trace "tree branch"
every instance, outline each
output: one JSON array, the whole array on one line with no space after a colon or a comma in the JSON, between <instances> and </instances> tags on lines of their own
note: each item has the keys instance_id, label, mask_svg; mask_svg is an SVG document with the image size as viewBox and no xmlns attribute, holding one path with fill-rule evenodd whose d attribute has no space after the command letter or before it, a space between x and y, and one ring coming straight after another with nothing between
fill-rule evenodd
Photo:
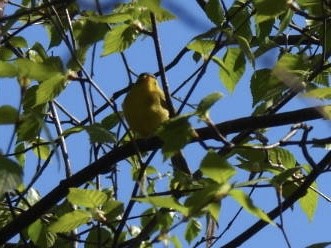
<instances>
[{"instance_id":1,"label":"tree branch","mask_svg":"<svg viewBox=\"0 0 331 248\"><path fill-rule=\"evenodd\" d=\"M70 187L79 187L87 181L92 180L97 174L105 174L115 169L117 162L125 159L135 154L138 146L141 153L161 148L163 143L158 137L152 137L147 139L139 139L135 141L114 149L93 163L89 165L69 178L60 182L60 184L27 211L21 214L11 222L0 230L0 244L3 244L14 236L21 230L27 227L53 206L67 196ZM323 117L316 108L312 107L289 112L267 116L247 117L221 123L216 125L220 132L224 135L250 129L255 129L272 127L286 125L294 123L319 119ZM199 135L199 140L217 139L214 131L207 127L196 130ZM192 140L191 143L198 142L198 140Z\"/></svg>"}]
</instances>

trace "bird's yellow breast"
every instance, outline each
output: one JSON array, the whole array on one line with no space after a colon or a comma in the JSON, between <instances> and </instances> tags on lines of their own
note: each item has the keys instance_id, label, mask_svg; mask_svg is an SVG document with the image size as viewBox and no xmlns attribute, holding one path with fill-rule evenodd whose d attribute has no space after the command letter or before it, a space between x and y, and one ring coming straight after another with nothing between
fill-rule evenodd
<instances>
[{"instance_id":1,"label":"bird's yellow breast","mask_svg":"<svg viewBox=\"0 0 331 248\"><path fill-rule=\"evenodd\" d=\"M159 87L155 78L151 76L142 75L138 77L137 83L132 86L124 100L123 105L122 104L124 115L130 127L134 132L143 137L146 137L153 134L158 127L159 127L161 123L169 119L169 113L165 106L165 99L163 91Z\"/></svg>"}]
</instances>

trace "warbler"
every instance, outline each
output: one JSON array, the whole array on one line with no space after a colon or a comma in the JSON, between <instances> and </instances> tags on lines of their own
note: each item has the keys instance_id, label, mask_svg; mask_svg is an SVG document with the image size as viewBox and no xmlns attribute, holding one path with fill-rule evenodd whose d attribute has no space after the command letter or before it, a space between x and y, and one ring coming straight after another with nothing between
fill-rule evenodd
<instances>
[{"instance_id":1,"label":"warbler","mask_svg":"<svg viewBox=\"0 0 331 248\"><path fill-rule=\"evenodd\" d=\"M169 114L163 90L159 86L157 80L153 74L143 73L138 76L137 81L129 90L122 105L124 116L131 130L137 135L143 138L153 135L157 129L161 124L169 119ZM185 160L181 153L178 153L171 158L174 167L179 170L190 175L190 170L189 170Z\"/></svg>"},{"instance_id":2,"label":"warbler","mask_svg":"<svg viewBox=\"0 0 331 248\"><path fill-rule=\"evenodd\" d=\"M147 73L144 73L139 75L136 83L132 87L125 98L122 106L125 118L129 126L134 133L144 138L149 136L153 134L160 125L163 122L169 119L169 112L166 107L166 103L164 93L159 86L155 76Z\"/></svg>"}]
</instances>

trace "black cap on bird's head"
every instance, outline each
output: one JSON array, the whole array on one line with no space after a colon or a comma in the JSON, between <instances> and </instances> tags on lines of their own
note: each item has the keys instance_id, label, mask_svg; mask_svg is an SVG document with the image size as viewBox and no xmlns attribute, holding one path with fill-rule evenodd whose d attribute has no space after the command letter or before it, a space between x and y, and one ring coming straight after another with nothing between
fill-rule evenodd
<instances>
[{"instance_id":1,"label":"black cap on bird's head","mask_svg":"<svg viewBox=\"0 0 331 248\"><path fill-rule=\"evenodd\" d=\"M138 80L141 79L147 78L151 77L155 79L156 78L153 74L145 72L143 73L142 73L138 76Z\"/></svg>"},{"instance_id":2,"label":"black cap on bird's head","mask_svg":"<svg viewBox=\"0 0 331 248\"><path fill-rule=\"evenodd\" d=\"M136 83L144 82L148 83L146 82L151 82L152 79L153 82L156 81L156 77L152 74L148 73L144 72L146 73L142 73L139 75Z\"/></svg>"}]
</instances>

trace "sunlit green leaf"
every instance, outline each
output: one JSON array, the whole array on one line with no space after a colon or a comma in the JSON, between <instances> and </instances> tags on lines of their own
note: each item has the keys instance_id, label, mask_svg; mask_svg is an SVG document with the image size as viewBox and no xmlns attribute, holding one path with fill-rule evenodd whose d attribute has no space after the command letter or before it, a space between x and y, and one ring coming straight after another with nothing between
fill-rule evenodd
<instances>
[{"instance_id":1,"label":"sunlit green leaf","mask_svg":"<svg viewBox=\"0 0 331 248\"><path fill-rule=\"evenodd\" d=\"M0 77L13 77L17 76L18 72L17 67L15 65L1 61L0 62Z\"/></svg>"},{"instance_id":2,"label":"sunlit green leaf","mask_svg":"<svg viewBox=\"0 0 331 248\"><path fill-rule=\"evenodd\" d=\"M220 68L219 73L221 79L225 87L226 87L228 91L233 92L233 91L241 78L245 70L245 61L244 56L241 49L237 48L228 48L223 58L223 62L227 70Z\"/></svg>"},{"instance_id":3,"label":"sunlit green leaf","mask_svg":"<svg viewBox=\"0 0 331 248\"><path fill-rule=\"evenodd\" d=\"M171 236L169 240L171 241L174 246L174 248L182 248L182 245L180 239L179 240L178 236Z\"/></svg>"},{"instance_id":4,"label":"sunlit green leaf","mask_svg":"<svg viewBox=\"0 0 331 248\"><path fill-rule=\"evenodd\" d=\"M207 176L217 182L221 184L222 183L227 183L230 178L235 175L236 171L233 167L230 166L226 160L213 151L209 151L208 153L203 159L200 166L200 169L205 176Z\"/></svg>"},{"instance_id":5,"label":"sunlit green leaf","mask_svg":"<svg viewBox=\"0 0 331 248\"><path fill-rule=\"evenodd\" d=\"M189 216L199 216L209 210L208 209L208 208L211 204L218 203L231 192L232 188L233 187L229 184L219 184L213 181L211 181L202 189L194 192L189 196L185 202L185 206L188 208L189 212ZM218 218L218 216L215 217Z\"/></svg>"},{"instance_id":6,"label":"sunlit green leaf","mask_svg":"<svg viewBox=\"0 0 331 248\"><path fill-rule=\"evenodd\" d=\"M47 141L43 139L39 137L40 138L37 138L30 140L30 143L33 147L34 145L33 151L39 159L45 160L47 159L51 151L49 145L45 144L41 144L46 142Z\"/></svg>"},{"instance_id":7,"label":"sunlit green leaf","mask_svg":"<svg viewBox=\"0 0 331 248\"><path fill-rule=\"evenodd\" d=\"M58 218L55 222L51 223L48 229L50 232L57 233L62 233L69 232L75 229L81 225L85 224L89 221L90 221L92 217L91 213L88 212L83 210L75 210L71 212L66 214L65 214Z\"/></svg>"},{"instance_id":8,"label":"sunlit green leaf","mask_svg":"<svg viewBox=\"0 0 331 248\"><path fill-rule=\"evenodd\" d=\"M187 46L188 49L198 53L205 59L209 57L210 53L214 48L216 44L215 41L199 39L196 39L189 43Z\"/></svg>"},{"instance_id":9,"label":"sunlit green leaf","mask_svg":"<svg viewBox=\"0 0 331 248\"><path fill-rule=\"evenodd\" d=\"M318 204L318 195L313 189L309 188L304 196L299 199L299 203L301 208L306 215L309 220L312 221L316 212ZM317 184L315 183L314 182L311 186L315 189L317 189Z\"/></svg>"},{"instance_id":10,"label":"sunlit green leaf","mask_svg":"<svg viewBox=\"0 0 331 248\"><path fill-rule=\"evenodd\" d=\"M65 75L59 74L57 74L53 76L53 77L46 80L39 85L36 91L35 100L35 102L32 107L34 107L48 102L52 100L56 97L63 91L65 87L65 83L67 79Z\"/></svg>"},{"instance_id":11,"label":"sunlit green leaf","mask_svg":"<svg viewBox=\"0 0 331 248\"><path fill-rule=\"evenodd\" d=\"M62 63L59 57L52 57L42 63L36 63L28 59L19 59L15 60L17 68L19 77L20 76L39 81L43 81L48 80L53 81L53 76L58 76L58 75L63 73L62 70Z\"/></svg>"},{"instance_id":12,"label":"sunlit green leaf","mask_svg":"<svg viewBox=\"0 0 331 248\"><path fill-rule=\"evenodd\" d=\"M188 212L186 207L182 206L174 197L168 196L146 196L148 197L137 198L139 197L134 198L135 201L142 202L146 202L151 204L156 207L160 207L174 209L180 212L186 216Z\"/></svg>"},{"instance_id":13,"label":"sunlit green leaf","mask_svg":"<svg viewBox=\"0 0 331 248\"><path fill-rule=\"evenodd\" d=\"M110 24L122 23L124 22L132 19L132 15L131 15L127 13L111 13L113 14L103 15L92 15L88 16L88 20L98 23L112 23Z\"/></svg>"},{"instance_id":14,"label":"sunlit green leaf","mask_svg":"<svg viewBox=\"0 0 331 248\"><path fill-rule=\"evenodd\" d=\"M269 217L266 213L259 208L254 205L250 197L246 195L243 191L239 190L230 190L232 191L228 194L232 197L239 203L241 207L242 207L247 211L253 215L271 224L273 224L272 220Z\"/></svg>"},{"instance_id":15,"label":"sunlit green leaf","mask_svg":"<svg viewBox=\"0 0 331 248\"><path fill-rule=\"evenodd\" d=\"M197 107L196 112L197 115L200 116L208 116L208 112L209 110L212 106L214 104L222 97L222 94L218 92L216 92L210 94L201 100Z\"/></svg>"},{"instance_id":16,"label":"sunlit green leaf","mask_svg":"<svg viewBox=\"0 0 331 248\"><path fill-rule=\"evenodd\" d=\"M102 55L105 56L114 53L123 51L132 45L132 44L136 39L138 34L136 29L132 26L127 24L123 24L117 26L113 28L105 35L104 42L103 51Z\"/></svg>"},{"instance_id":17,"label":"sunlit green leaf","mask_svg":"<svg viewBox=\"0 0 331 248\"><path fill-rule=\"evenodd\" d=\"M331 99L331 88L329 87L325 87L327 88L321 88L313 89L304 94L304 96L312 98L322 99L321 100Z\"/></svg>"},{"instance_id":18,"label":"sunlit green leaf","mask_svg":"<svg viewBox=\"0 0 331 248\"><path fill-rule=\"evenodd\" d=\"M114 220L123 213L124 209L124 205L122 202L114 200L109 200L104 203L103 203L102 207L102 211L104 212L107 219L108 220L110 221Z\"/></svg>"},{"instance_id":19,"label":"sunlit green leaf","mask_svg":"<svg viewBox=\"0 0 331 248\"><path fill-rule=\"evenodd\" d=\"M153 12L153 13L155 16L157 21L160 22L171 20L175 18L175 16L167 10L161 7L160 5L161 1L157 0L138 0L137 2L138 6L142 6L147 7L149 11Z\"/></svg>"},{"instance_id":20,"label":"sunlit green leaf","mask_svg":"<svg viewBox=\"0 0 331 248\"><path fill-rule=\"evenodd\" d=\"M296 163L296 160L293 154L289 151L285 149L281 148L276 148L268 150L267 155L268 153L268 162L272 164L270 165L277 166L291 168L295 167Z\"/></svg>"},{"instance_id":21,"label":"sunlit green leaf","mask_svg":"<svg viewBox=\"0 0 331 248\"><path fill-rule=\"evenodd\" d=\"M279 174L273 177L271 181L270 182L274 185L276 186L284 184L287 181L294 175L294 173L298 172L301 168L302 167L292 167L294 168L287 169L283 171Z\"/></svg>"},{"instance_id":22,"label":"sunlit green leaf","mask_svg":"<svg viewBox=\"0 0 331 248\"><path fill-rule=\"evenodd\" d=\"M162 149L164 157L167 158L171 157L187 144L193 137L194 133L188 120L191 115L183 115L171 119L162 124L162 126L158 129L156 134L161 138L164 143Z\"/></svg>"},{"instance_id":23,"label":"sunlit green leaf","mask_svg":"<svg viewBox=\"0 0 331 248\"><path fill-rule=\"evenodd\" d=\"M99 190L80 189L78 188L69 188L69 193L67 197L68 201L73 204L90 208L96 208L103 204L107 199L109 197L105 193Z\"/></svg>"},{"instance_id":24,"label":"sunlit green leaf","mask_svg":"<svg viewBox=\"0 0 331 248\"><path fill-rule=\"evenodd\" d=\"M15 151L15 157L17 161L21 167L24 167L26 159L25 148L25 143L23 142L19 142L16 144Z\"/></svg>"},{"instance_id":25,"label":"sunlit green leaf","mask_svg":"<svg viewBox=\"0 0 331 248\"><path fill-rule=\"evenodd\" d=\"M56 239L56 234L52 233L47 230L47 226L42 220L38 219L32 224L28 227L28 235L34 244L35 245L39 247L43 247L47 248L49 247L53 247Z\"/></svg>"}]
</instances>

